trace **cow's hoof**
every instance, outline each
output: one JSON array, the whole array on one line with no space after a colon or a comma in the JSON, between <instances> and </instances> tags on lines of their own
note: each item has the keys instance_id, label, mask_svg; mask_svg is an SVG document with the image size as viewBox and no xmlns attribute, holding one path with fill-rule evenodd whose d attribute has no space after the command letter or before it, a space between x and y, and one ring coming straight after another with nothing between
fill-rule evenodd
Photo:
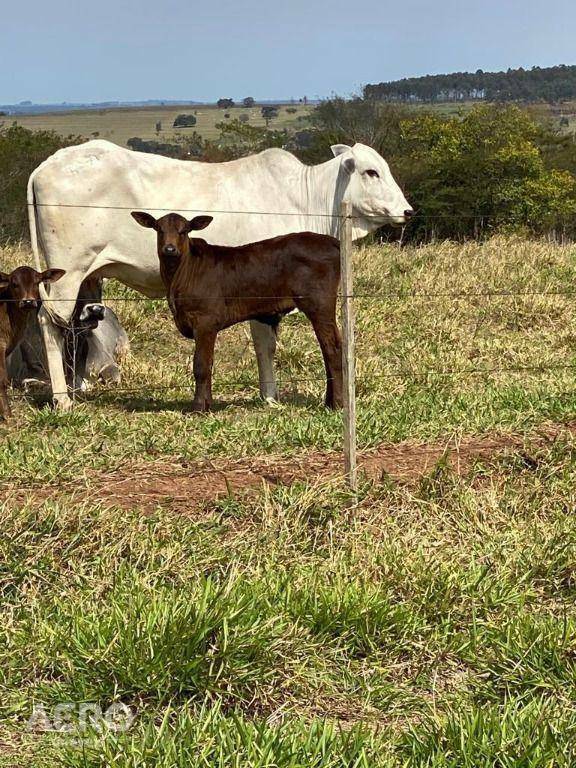
<instances>
[{"instance_id":1,"label":"cow's hoof","mask_svg":"<svg viewBox=\"0 0 576 768\"><path fill-rule=\"evenodd\" d=\"M280 407L280 403L277 397L273 396L268 396L263 398L265 405L269 407L275 408Z\"/></svg>"},{"instance_id":2,"label":"cow's hoof","mask_svg":"<svg viewBox=\"0 0 576 768\"><path fill-rule=\"evenodd\" d=\"M121 383L121 370L119 366L115 363L110 363L100 370L97 378L104 383L108 384L112 384L116 385Z\"/></svg>"},{"instance_id":3,"label":"cow's hoof","mask_svg":"<svg viewBox=\"0 0 576 768\"><path fill-rule=\"evenodd\" d=\"M197 413L202 413L210 411L210 406L207 402L203 400L204 401L193 401L191 405L191 411Z\"/></svg>"},{"instance_id":4,"label":"cow's hoof","mask_svg":"<svg viewBox=\"0 0 576 768\"><path fill-rule=\"evenodd\" d=\"M278 391L276 386L268 386L260 390L260 395L263 401L268 405L273 405L277 404L279 399L278 395Z\"/></svg>"},{"instance_id":5,"label":"cow's hoof","mask_svg":"<svg viewBox=\"0 0 576 768\"><path fill-rule=\"evenodd\" d=\"M54 404L54 408L59 412L67 412L71 410L73 406L73 402L68 395L56 395L53 400Z\"/></svg>"}]
</instances>

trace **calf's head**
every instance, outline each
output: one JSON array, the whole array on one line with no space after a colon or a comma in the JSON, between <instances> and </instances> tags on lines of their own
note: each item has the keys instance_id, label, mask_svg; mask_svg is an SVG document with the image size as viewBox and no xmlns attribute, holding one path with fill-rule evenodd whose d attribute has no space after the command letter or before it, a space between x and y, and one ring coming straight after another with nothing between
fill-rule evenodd
<instances>
[{"instance_id":1,"label":"calf's head","mask_svg":"<svg viewBox=\"0 0 576 768\"><path fill-rule=\"evenodd\" d=\"M0 291L7 293L8 299L16 304L19 309L38 309L41 303L39 288L41 283L52 283L64 276L65 271L60 269L49 269L39 273L34 269L23 265L9 274L0 272Z\"/></svg>"},{"instance_id":2,"label":"calf's head","mask_svg":"<svg viewBox=\"0 0 576 768\"><path fill-rule=\"evenodd\" d=\"M189 220L177 213L170 213L156 220L150 213L134 211L131 215L141 226L156 230L158 254L160 258L177 259L189 252L189 241L188 234L192 231L202 230L212 222L213 216L197 216Z\"/></svg>"}]
</instances>

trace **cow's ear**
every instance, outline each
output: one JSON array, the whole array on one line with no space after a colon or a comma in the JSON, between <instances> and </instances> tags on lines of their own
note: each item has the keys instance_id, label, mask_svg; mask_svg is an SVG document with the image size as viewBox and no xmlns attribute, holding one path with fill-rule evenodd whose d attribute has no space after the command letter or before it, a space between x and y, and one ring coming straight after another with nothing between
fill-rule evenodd
<instances>
[{"instance_id":1,"label":"cow's ear","mask_svg":"<svg viewBox=\"0 0 576 768\"><path fill-rule=\"evenodd\" d=\"M41 273L40 274L40 282L48 283L52 283L56 282L62 278L66 273L66 271L61 269L48 269Z\"/></svg>"},{"instance_id":2,"label":"cow's ear","mask_svg":"<svg viewBox=\"0 0 576 768\"><path fill-rule=\"evenodd\" d=\"M213 220L213 216L202 215L195 217L188 222L187 232L200 230L205 229Z\"/></svg>"},{"instance_id":3,"label":"cow's ear","mask_svg":"<svg viewBox=\"0 0 576 768\"><path fill-rule=\"evenodd\" d=\"M335 157L336 157L352 149L350 146L343 144L336 144L331 146L331 150L334 156Z\"/></svg>"},{"instance_id":4,"label":"cow's ear","mask_svg":"<svg viewBox=\"0 0 576 768\"><path fill-rule=\"evenodd\" d=\"M6 273L0 272L0 290L2 290L8 287L10 283L10 275Z\"/></svg>"},{"instance_id":5,"label":"cow's ear","mask_svg":"<svg viewBox=\"0 0 576 768\"><path fill-rule=\"evenodd\" d=\"M142 226L147 228L151 228L157 230L157 222L155 218L150 214L146 212L135 211L131 213L131 214L135 221Z\"/></svg>"},{"instance_id":6,"label":"cow's ear","mask_svg":"<svg viewBox=\"0 0 576 768\"><path fill-rule=\"evenodd\" d=\"M343 160L342 165L347 172L347 173L351 175L355 170L356 166L355 159L352 157Z\"/></svg>"}]
</instances>

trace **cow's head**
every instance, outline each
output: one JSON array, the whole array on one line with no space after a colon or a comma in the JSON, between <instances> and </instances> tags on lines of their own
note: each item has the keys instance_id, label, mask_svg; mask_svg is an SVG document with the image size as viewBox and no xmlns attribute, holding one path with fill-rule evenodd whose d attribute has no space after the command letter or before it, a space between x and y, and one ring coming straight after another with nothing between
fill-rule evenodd
<instances>
[{"instance_id":1,"label":"cow's head","mask_svg":"<svg viewBox=\"0 0 576 768\"><path fill-rule=\"evenodd\" d=\"M156 220L150 213L134 211L131 215L141 226L154 229L157 233L157 244L159 258L178 259L189 252L189 241L188 234L192 231L202 230L212 222L213 216L197 216L189 220L177 213L170 213Z\"/></svg>"},{"instance_id":2,"label":"cow's head","mask_svg":"<svg viewBox=\"0 0 576 768\"><path fill-rule=\"evenodd\" d=\"M41 273L30 267L21 266L9 274L0 272L0 290L7 291L9 300L15 303L19 309L37 309L41 303L39 286L43 283L52 283L64 276L65 271L60 269L48 269Z\"/></svg>"},{"instance_id":3,"label":"cow's head","mask_svg":"<svg viewBox=\"0 0 576 768\"><path fill-rule=\"evenodd\" d=\"M348 176L344 199L352 204L354 215L363 219L365 231L371 231L387 223L397 225L405 224L414 212L394 178L386 161L377 151L366 145L358 143L352 147L343 144L333 145L331 149L335 157L341 157L341 170Z\"/></svg>"}]
</instances>

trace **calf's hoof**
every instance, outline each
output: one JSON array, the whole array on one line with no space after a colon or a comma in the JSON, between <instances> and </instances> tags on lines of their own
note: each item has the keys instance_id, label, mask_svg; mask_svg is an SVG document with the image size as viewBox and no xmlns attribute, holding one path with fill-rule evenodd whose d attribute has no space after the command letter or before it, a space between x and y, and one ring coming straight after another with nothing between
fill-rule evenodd
<instances>
[{"instance_id":1,"label":"calf's hoof","mask_svg":"<svg viewBox=\"0 0 576 768\"><path fill-rule=\"evenodd\" d=\"M29 393L46 393L50 391L50 386L49 382L41 379L33 378L24 378L21 384L24 392Z\"/></svg>"},{"instance_id":2,"label":"calf's hoof","mask_svg":"<svg viewBox=\"0 0 576 768\"><path fill-rule=\"evenodd\" d=\"M201 413L210 411L210 405L211 405L208 401L204 400L193 400L191 406L192 412Z\"/></svg>"}]
</instances>

